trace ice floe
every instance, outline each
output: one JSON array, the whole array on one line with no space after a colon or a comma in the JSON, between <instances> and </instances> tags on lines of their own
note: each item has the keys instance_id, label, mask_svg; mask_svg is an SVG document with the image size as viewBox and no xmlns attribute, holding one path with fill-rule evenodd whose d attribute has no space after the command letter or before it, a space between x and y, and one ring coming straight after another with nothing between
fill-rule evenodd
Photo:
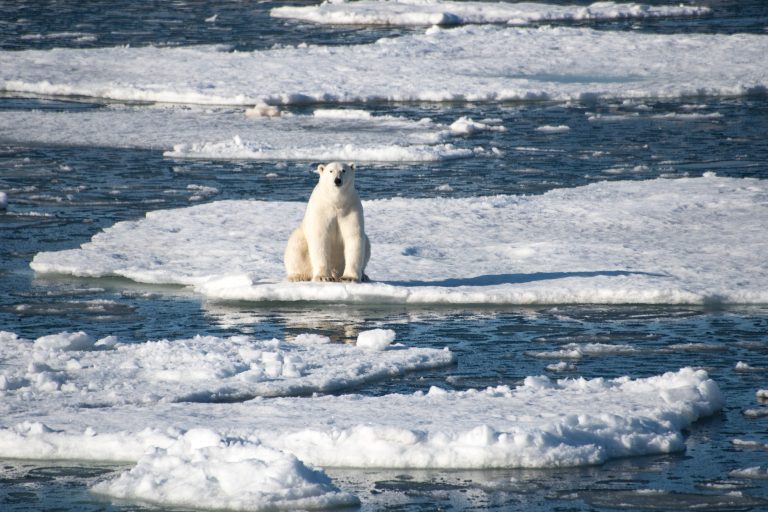
<instances>
[{"instance_id":1,"label":"ice floe","mask_svg":"<svg viewBox=\"0 0 768 512\"><path fill-rule=\"evenodd\" d=\"M768 468L764 467L756 466L747 468L732 470L730 473L731 476L739 478L758 479L768 479Z\"/></svg>"},{"instance_id":2,"label":"ice floe","mask_svg":"<svg viewBox=\"0 0 768 512\"><path fill-rule=\"evenodd\" d=\"M147 451L139 460L135 467L112 480L100 482L93 487L94 492L117 498L210 510L301 510L335 508L359 505L359 500L350 494L341 492L324 472L309 468L294 456L253 443L235 439L223 439L213 432L205 429L192 429L166 448L157 448Z\"/></svg>"},{"instance_id":3,"label":"ice floe","mask_svg":"<svg viewBox=\"0 0 768 512\"><path fill-rule=\"evenodd\" d=\"M271 10L271 16L281 18L289 18L321 24L396 25L454 25L474 23L501 23L521 25L535 22L601 20L674 16L695 16L707 14L711 9L701 6L653 6L635 3L597 2L586 6L570 5L557 5L529 2L462 2L447 0L362 0L351 2L343 0L330 0L317 5L277 7Z\"/></svg>"},{"instance_id":4,"label":"ice floe","mask_svg":"<svg viewBox=\"0 0 768 512\"><path fill-rule=\"evenodd\" d=\"M579 379L551 380L545 377L529 377L517 388L503 386L481 390L449 391L433 387L426 393L394 394L375 397L355 395L262 399L230 404L154 403L138 409L134 407L79 408L76 415L54 397L42 404L21 402L5 408L0 430L0 456L20 458L73 458L87 460L138 460L156 448L167 450L192 429L205 428L221 438L234 438L294 455L305 464L323 467L456 468L556 467L598 464L617 457L675 452L685 449L682 428L721 409L724 401L717 385L702 370L684 369L645 379Z\"/></svg>"},{"instance_id":5,"label":"ice floe","mask_svg":"<svg viewBox=\"0 0 768 512\"><path fill-rule=\"evenodd\" d=\"M570 127L566 125L544 125L536 128L536 131L544 133L554 134L561 133L565 133L570 131Z\"/></svg>"},{"instance_id":6,"label":"ice floe","mask_svg":"<svg viewBox=\"0 0 768 512\"><path fill-rule=\"evenodd\" d=\"M429 161L467 157L483 153L483 149L460 140L456 136L503 129L498 123L478 122L464 116L451 125L445 125L426 118L415 120L387 115L374 115L367 111L347 109L318 109L308 115L284 114L277 118L244 116L242 110L221 108L200 108L156 106L121 106L73 111L33 110L0 111L0 141L78 146L126 147L161 150L169 157L178 158L286 160L330 161L335 160L374 161ZM470 127L457 132L459 126Z\"/></svg>"},{"instance_id":7,"label":"ice floe","mask_svg":"<svg viewBox=\"0 0 768 512\"><path fill-rule=\"evenodd\" d=\"M571 303L768 303L768 271L761 255L768 253L765 225L768 221L768 184L765 180L722 178L709 174L702 178L594 183L588 186L554 190L539 196L505 196L462 198L387 199L364 202L366 230L372 242L372 255L367 271L374 283L285 283L282 255L291 227L300 222L306 204L296 202L222 201L180 209L149 212L144 219L119 223L99 233L79 248L36 255L30 265L35 271L88 277L121 276L140 282L191 285L211 299L263 301L325 301L395 303L547 304Z\"/></svg>"},{"instance_id":8,"label":"ice floe","mask_svg":"<svg viewBox=\"0 0 768 512\"><path fill-rule=\"evenodd\" d=\"M334 46L305 46L238 53L218 46L175 47L133 47L0 51L0 91L160 102L241 105L405 101L593 100L597 98L666 98L709 95L740 95L765 91L768 86L768 68L762 65L768 46L768 36L744 34L658 34L559 27L516 28L476 25L447 30L432 28L422 34L412 34L364 45ZM335 79L327 79L331 69Z\"/></svg>"},{"instance_id":9,"label":"ice floe","mask_svg":"<svg viewBox=\"0 0 768 512\"><path fill-rule=\"evenodd\" d=\"M96 340L83 332L53 334L33 341L21 339L12 333L0 332L0 359L4 362L0 372L0 393L7 407L15 402L42 403L54 399L63 403L103 407L108 405L187 401L218 402L249 399L258 396L287 396L346 390L374 380L401 375L409 371L448 366L456 360L449 350L406 347L401 344L393 344L395 331L374 330L360 333L358 346L330 342L329 338L311 334L299 335L294 341L256 340L243 336L227 338L197 336L189 339L149 341L138 344L122 344L114 336Z\"/></svg>"}]
</instances>

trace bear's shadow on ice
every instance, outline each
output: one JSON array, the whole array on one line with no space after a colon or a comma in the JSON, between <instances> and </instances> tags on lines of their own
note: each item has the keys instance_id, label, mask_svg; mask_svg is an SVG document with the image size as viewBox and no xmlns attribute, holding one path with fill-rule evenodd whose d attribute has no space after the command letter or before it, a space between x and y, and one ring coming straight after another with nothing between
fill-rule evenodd
<instances>
[{"instance_id":1,"label":"bear's shadow on ice","mask_svg":"<svg viewBox=\"0 0 768 512\"><path fill-rule=\"evenodd\" d=\"M612 270L614 271L587 271L565 272L541 272L525 274L502 274L484 275L466 278L454 278L435 281L386 281L385 284L396 286L411 287L429 286L442 287L477 286L490 286L508 284L520 284L538 281L552 280L576 277L584 277L582 278L605 276L609 277L639 275L663 277L663 274L645 272Z\"/></svg>"}]
</instances>

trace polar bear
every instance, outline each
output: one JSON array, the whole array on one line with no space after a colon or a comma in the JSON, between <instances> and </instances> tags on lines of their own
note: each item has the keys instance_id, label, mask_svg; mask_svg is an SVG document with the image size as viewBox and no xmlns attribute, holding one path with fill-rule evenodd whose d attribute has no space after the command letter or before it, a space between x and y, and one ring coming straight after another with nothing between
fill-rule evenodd
<instances>
[{"instance_id":1,"label":"polar bear","mask_svg":"<svg viewBox=\"0 0 768 512\"><path fill-rule=\"evenodd\" d=\"M316 168L320 178L309 199L302 223L290 236L284 255L284 262L289 281L344 281L359 282L368 280L364 270L370 258L370 242L364 231L364 220L362 204L354 187L355 165L333 162Z\"/></svg>"}]
</instances>

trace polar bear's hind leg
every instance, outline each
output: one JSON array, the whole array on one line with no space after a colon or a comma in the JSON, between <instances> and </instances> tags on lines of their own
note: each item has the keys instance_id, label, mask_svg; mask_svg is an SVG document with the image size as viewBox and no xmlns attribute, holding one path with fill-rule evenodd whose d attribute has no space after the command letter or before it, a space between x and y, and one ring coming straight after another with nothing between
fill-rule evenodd
<instances>
[{"instance_id":1,"label":"polar bear's hind leg","mask_svg":"<svg viewBox=\"0 0 768 512\"><path fill-rule=\"evenodd\" d=\"M308 250L307 240L301 227L298 227L291 235L284 254L284 259L288 281L294 282L305 281L310 281L312 278L312 270Z\"/></svg>"}]
</instances>

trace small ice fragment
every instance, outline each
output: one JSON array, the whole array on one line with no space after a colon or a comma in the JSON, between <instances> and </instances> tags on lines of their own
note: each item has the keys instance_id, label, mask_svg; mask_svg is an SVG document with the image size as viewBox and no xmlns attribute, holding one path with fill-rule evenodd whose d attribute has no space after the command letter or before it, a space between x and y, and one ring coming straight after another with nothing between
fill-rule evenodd
<instances>
[{"instance_id":1,"label":"small ice fragment","mask_svg":"<svg viewBox=\"0 0 768 512\"><path fill-rule=\"evenodd\" d=\"M544 125L537 128L536 127L536 131L544 133L555 134L560 133L564 133L570 131L570 127L566 125Z\"/></svg>"},{"instance_id":2,"label":"small ice fragment","mask_svg":"<svg viewBox=\"0 0 768 512\"><path fill-rule=\"evenodd\" d=\"M546 366L546 370L554 372L572 371L576 369L576 364L570 363L563 361L561 361L555 364L551 364Z\"/></svg>"},{"instance_id":3,"label":"small ice fragment","mask_svg":"<svg viewBox=\"0 0 768 512\"><path fill-rule=\"evenodd\" d=\"M357 346L368 350L379 351L385 350L395 339L396 334L394 330L384 329L375 329L371 330L360 332L357 338Z\"/></svg>"}]
</instances>

